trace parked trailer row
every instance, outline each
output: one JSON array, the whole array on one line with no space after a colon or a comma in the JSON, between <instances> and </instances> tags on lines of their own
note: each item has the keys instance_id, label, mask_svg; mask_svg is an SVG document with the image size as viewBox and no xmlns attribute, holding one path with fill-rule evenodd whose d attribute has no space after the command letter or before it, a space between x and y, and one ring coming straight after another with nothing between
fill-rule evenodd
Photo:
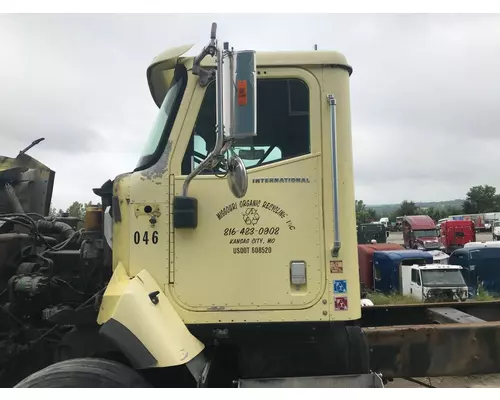
<instances>
[{"instance_id":1,"label":"parked trailer row","mask_svg":"<svg viewBox=\"0 0 500 400\"><path fill-rule=\"evenodd\" d=\"M420 301L429 301L429 296L425 293L434 292L440 287L441 298L453 297L455 292L462 293L455 300L463 301L464 290L469 298L473 298L478 295L481 289L493 295L500 295L500 245L496 242L482 243L476 242L467 244L464 248L455 250L448 259L444 258L440 252L405 249L395 244L358 245L359 272L362 291L367 290L389 294L398 293L412 297Z\"/></svg>"},{"instance_id":2,"label":"parked trailer row","mask_svg":"<svg viewBox=\"0 0 500 400\"><path fill-rule=\"evenodd\" d=\"M378 246L358 246L360 274L362 289L367 289L388 294L397 293L413 298L419 301L465 301L468 297L468 288L461 273L462 267L458 265L450 265L435 263L433 255L426 251L398 249L387 249L390 245Z\"/></svg>"},{"instance_id":3,"label":"parked trailer row","mask_svg":"<svg viewBox=\"0 0 500 400\"><path fill-rule=\"evenodd\" d=\"M488 213L470 214L456 215L448 216L447 220L456 220L473 221L474 225L477 232L488 232L492 230L493 226L496 221L500 221L500 212L492 212Z\"/></svg>"}]
</instances>

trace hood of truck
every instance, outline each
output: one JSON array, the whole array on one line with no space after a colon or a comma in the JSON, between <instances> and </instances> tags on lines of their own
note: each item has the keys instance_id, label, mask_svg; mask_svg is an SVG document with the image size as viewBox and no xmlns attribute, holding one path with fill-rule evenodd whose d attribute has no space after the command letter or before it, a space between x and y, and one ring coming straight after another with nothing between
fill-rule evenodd
<instances>
[{"instance_id":1,"label":"hood of truck","mask_svg":"<svg viewBox=\"0 0 500 400\"><path fill-rule=\"evenodd\" d=\"M420 237L415 239L415 242L422 245L423 247L428 248L439 248L441 245L437 237Z\"/></svg>"},{"instance_id":2,"label":"hood of truck","mask_svg":"<svg viewBox=\"0 0 500 400\"><path fill-rule=\"evenodd\" d=\"M427 237L419 237L418 236L417 241L424 242L437 242L438 240L437 236L431 236Z\"/></svg>"},{"instance_id":3,"label":"hood of truck","mask_svg":"<svg viewBox=\"0 0 500 400\"><path fill-rule=\"evenodd\" d=\"M0 212L5 213L16 211L5 188L5 184L10 184L24 212L38 213L45 216L49 214L55 175L55 172L39 161L26 154L19 154L16 158L12 158L4 156L0 156Z\"/></svg>"}]
</instances>

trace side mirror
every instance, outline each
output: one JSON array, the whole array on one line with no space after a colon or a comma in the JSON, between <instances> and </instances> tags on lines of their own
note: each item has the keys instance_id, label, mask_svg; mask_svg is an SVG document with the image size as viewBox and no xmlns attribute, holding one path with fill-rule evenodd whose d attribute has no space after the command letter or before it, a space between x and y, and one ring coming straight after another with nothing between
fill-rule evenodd
<instances>
[{"instance_id":1,"label":"side mirror","mask_svg":"<svg viewBox=\"0 0 500 400\"><path fill-rule=\"evenodd\" d=\"M386 237L389 238L390 234L390 232L388 231L386 231Z\"/></svg>"},{"instance_id":2,"label":"side mirror","mask_svg":"<svg viewBox=\"0 0 500 400\"><path fill-rule=\"evenodd\" d=\"M230 53L229 60L229 71L225 70L226 81L224 93L226 97L229 101L225 101L224 123L228 138L236 140L257 136L257 82L256 51L239 51ZM229 105L230 110L226 110Z\"/></svg>"}]
</instances>

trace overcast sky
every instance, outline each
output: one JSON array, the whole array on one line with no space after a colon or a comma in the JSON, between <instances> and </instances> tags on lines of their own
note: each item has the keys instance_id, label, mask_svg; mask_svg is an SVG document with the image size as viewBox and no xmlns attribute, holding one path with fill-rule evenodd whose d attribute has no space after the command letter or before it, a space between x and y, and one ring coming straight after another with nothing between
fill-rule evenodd
<instances>
[{"instance_id":1,"label":"overcast sky","mask_svg":"<svg viewBox=\"0 0 500 400\"><path fill-rule=\"evenodd\" d=\"M194 54L207 42L211 21L218 21L220 39L231 41L233 47L260 50L305 50L314 48L338 50L345 54L354 69L351 79L352 122L355 172L356 198L371 204L399 202L404 199L427 201L462 198L469 187L476 184L489 184L500 188L499 158L500 150L500 15L364 15L360 14L284 15L167 15L115 15L42 14L36 15L1 15L0 22L2 61L0 67L0 101L1 155L15 156L19 150L38 137L47 139L29 152L56 171L53 205L64 209L73 201L97 201L91 190L110 178L134 168L157 111L149 93L145 72L151 60L166 48L186 43L197 43Z\"/></svg>"}]
</instances>

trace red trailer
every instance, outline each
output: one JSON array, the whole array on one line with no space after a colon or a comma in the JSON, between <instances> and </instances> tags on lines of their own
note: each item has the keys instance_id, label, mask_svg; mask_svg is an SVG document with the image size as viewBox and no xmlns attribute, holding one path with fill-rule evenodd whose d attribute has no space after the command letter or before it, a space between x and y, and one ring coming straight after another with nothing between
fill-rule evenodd
<instances>
[{"instance_id":1,"label":"red trailer","mask_svg":"<svg viewBox=\"0 0 500 400\"><path fill-rule=\"evenodd\" d=\"M441 223L440 228L440 240L445 252L449 254L455 250L463 247L467 243L476 241L476 236L474 222L470 220L448 220Z\"/></svg>"},{"instance_id":2,"label":"red trailer","mask_svg":"<svg viewBox=\"0 0 500 400\"><path fill-rule=\"evenodd\" d=\"M374 286L373 271L372 259L374 251L395 250L400 250L405 248L397 244L391 243L382 243L380 244L364 244L358 245L358 261L360 277L361 287L364 289L368 289L372 290Z\"/></svg>"}]
</instances>

